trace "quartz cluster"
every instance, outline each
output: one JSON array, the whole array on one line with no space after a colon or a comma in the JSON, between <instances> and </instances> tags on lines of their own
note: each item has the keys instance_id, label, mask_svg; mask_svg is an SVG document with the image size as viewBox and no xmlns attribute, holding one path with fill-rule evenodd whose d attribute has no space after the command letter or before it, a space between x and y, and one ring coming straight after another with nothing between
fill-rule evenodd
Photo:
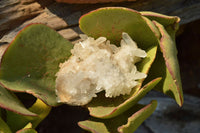
<instances>
[{"instance_id":1,"label":"quartz cluster","mask_svg":"<svg viewBox=\"0 0 200 133\"><path fill-rule=\"evenodd\" d=\"M122 35L122 39L119 47L113 44L108 40L104 37L100 37L95 40L94 38L84 35L80 35L82 41L75 44L73 49L71 50L72 56L65 62L60 64L60 69L56 76L56 92L58 101L72 105L84 105L90 102L92 98L97 96L96 94L102 91L105 91L105 97L115 97L121 95L130 94L131 90L138 84L137 80L145 78L146 74L137 71L135 64L137 62L142 58L146 58L146 52L138 48L136 44L127 33L123 32Z\"/></svg>"}]
</instances>

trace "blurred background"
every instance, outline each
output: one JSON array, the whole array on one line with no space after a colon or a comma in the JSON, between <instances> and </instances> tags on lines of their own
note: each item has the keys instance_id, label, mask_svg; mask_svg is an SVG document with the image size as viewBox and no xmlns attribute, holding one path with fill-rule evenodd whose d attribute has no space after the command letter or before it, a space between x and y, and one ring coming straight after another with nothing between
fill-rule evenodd
<instances>
[{"instance_id":1,"label":"blurred background","mask_svg":"<svg viewBox=\"0 0 200 133\"><path fill-rule=\"evenodd\" d=\"M148 118L138 129L136 133L200 133L200 56L200 1L198 0L153 0L120 0L120 2L96 3L91 4L86 3L72 4L73 0L71 0L71 4L58 3L53 0L0 0L0 56L2 53L18 32L21 29L26 25L32 23L43 23L53 28L65 38L74 43L79 40L79 35L81 32L78 26L78 21L81 15L100 7L115 6L119 6L131 8L140 11L152 11L173 16L178 16L181 18L179 31L177 33L176 40L183 88L185 102L181 108L175 103L175 101L160 93L152 90L140 103L148 103L153 99L158 99L158 107L151 117ZM89 117L88 112L86 109L79 107L72 107L67 105L63 105L56 108L53 108L49 116L36 128L39 133L79 133L84 132L78 126L76 122L85 120Z\"/></svg>"}]
</instances>

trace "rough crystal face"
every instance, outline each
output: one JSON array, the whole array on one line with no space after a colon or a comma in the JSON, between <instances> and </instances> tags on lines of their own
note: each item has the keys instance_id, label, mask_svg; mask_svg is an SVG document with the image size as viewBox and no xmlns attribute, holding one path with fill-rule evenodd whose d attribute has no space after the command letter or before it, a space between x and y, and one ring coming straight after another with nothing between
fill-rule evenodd
<instances>
[{"instance_id":1,"label":"rough crystal face","mask_svg":"<svg viewBox=\"0 0 200 133\"><path fill-rule=\"evenodd\" d=\"M127 33L122 33L122 39L119 47L112 44L104 37L100 37L97 39L92 38L85 35L80 35L83 41L76 43L71 51L72 55L68 60L60 65L60 69L56 76L57 76L56 83L56 92L58 97L58 101L73 105L84 105L90 102L92 98L97 96L96 93L103 91L105 91L105 97L115 97L121 95L130 94L132 88L138 84L137 80L145 78L146 74L138 72L135 63L137 62L142 58L146 57L146 52L138 48L136 44L130 37Z\"/></svg>"}]
</instances>

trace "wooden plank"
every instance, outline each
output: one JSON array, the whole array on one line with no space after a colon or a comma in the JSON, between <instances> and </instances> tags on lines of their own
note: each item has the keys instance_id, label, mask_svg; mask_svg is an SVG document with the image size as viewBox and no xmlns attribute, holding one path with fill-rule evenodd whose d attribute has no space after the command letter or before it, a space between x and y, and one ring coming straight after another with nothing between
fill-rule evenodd
<instances>
[{"instance_id":1,"label":"wooden plank","mask_svg":"<svg viewBox=\"0 0 200 133\"><path fill-rule=\"evenodd\" d=\"M8 31L9 31L15 28L25 21L25 20L30 19L34 17L42 12L43 12L43 10L39 4L33 0L1 0L0 3L0 38Z\"/></svg>"}]
</instances>

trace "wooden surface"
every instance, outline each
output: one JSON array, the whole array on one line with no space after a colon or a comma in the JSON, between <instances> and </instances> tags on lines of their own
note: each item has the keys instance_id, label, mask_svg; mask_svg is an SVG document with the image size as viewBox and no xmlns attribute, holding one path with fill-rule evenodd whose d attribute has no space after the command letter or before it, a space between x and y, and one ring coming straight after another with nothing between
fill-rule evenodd
<instances>
[{"instance_id":1,"label":"wooden surface","mask_svg":"<svg viewBox=\"0 0 200 133\"><path fill-rule=\"evenodd\" d=\"M179 16L181 19L181 24L186 24L193 21L200 19L200 0L139 0L131 2L125 2L93 4L71 4L57 3L53 0L1 0L0 3L0 44L10 43L16 35L18 31L28 24L33 23L43 23L51 27L56 30L67 39L71 41L75 41L78 37L78 34L81 33L78 27L78 21L80 16L92 10L96 9L100 7L115 6L121 6L131 8L136 10L141 11L147 10L174 16Z\"/></svg>"},{"instance_id":2,"label":"wooden surface","mask_svg":"<svg viewBox=\"0 0 200 133\"><path fill-rule=\"evenodd\" d=\"M56 2L60 2L67 3L75 4L88 3L103 3L116 2L130 1L137 1L135 0L56 0Z\"/></svg>"}]
</instances>

